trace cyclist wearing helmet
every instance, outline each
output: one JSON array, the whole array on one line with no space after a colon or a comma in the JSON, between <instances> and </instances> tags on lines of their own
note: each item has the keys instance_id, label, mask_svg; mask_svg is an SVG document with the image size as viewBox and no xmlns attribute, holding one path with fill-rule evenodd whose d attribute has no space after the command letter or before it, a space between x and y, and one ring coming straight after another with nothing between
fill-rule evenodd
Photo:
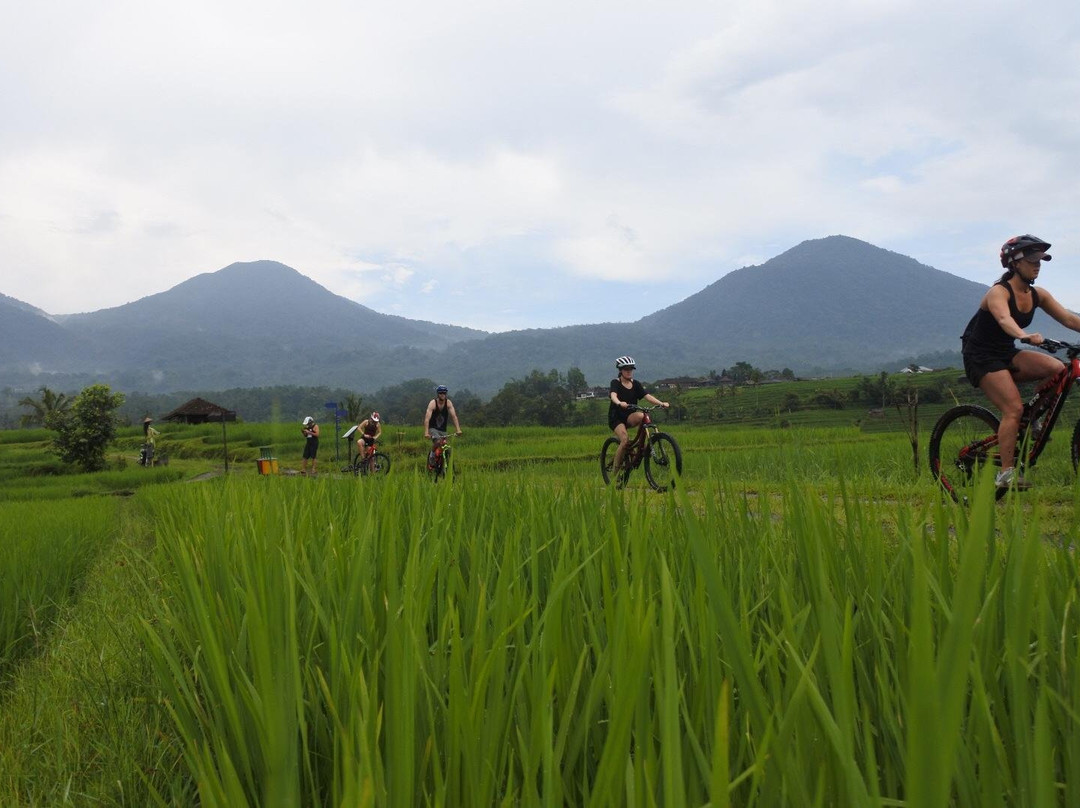
<instances>
[{"instance_id":1,"label":"cyclist wearing helmet","mask_svg":"<svg viewBox=\"0 0 1080 808\"><path fill-rule=\"evenodd\" d=\"M973 386L980 388L1001 413L998 436L1002 470L997 474L997 486L1004 487L1014 484L1021 489L1030 485L1014 472L1015 448L1023 406L1017 383L1046 380L1062 369L1062 362L1042 352L1018 350L1013 340L1023 338L1035 346L1044 342L1041 334L1027 332L1037 308L1041 308L1062 325L1080 332L1080 317L1068 311L1047 291L1034 289L1043 262L1051 260L1049 243L1030 234L1010 238L1000 249L1000 262L1006 271L984 296L976 313L968 323L962 338L965 374Z\"/></svg>"},{"instance_id":2,"label":"cyclist wearing helmet","mask_svg":"<svg viewBox=\"0 0 1080 808\"><path fill-rule=\"evenodd\" d=\"M376 411L371 413L369 417L360 422L358 429L360 436L356 442L359 455L362 459L367 456L369 448L375 444L381 435L381 421L379 413Z\"/></svg>"},{"instance_id":3,"label":"cyclist wearing helmet","mask_svg":"<svg viewBox=\"0 0 1080 808\"><path fill-rule=\"evenodd\" d=\"M301 474L306 475L308 471L308 463L311 463L310 470L312 475L316 474L317 455L319 440L319 427L312 416L308 416L303 419L302 426L302 433L305 438L305 444L303 452L303 458Z\"/></svg>"},{"instance_id":4,"label":"cyclist wearing helmet","mask_svg":"<svg viewBox=\"0 0 1080 808\"><path fill-rule=\"evenodd\" d=\"M444 385L439 385L436 389L436 396L429 403L424 418L424 437L430 439L446 437L448 430L449 421L453 422L456 435L460 436L462 432L456 412L452 402L448 397L448 388Z\"/></svg>"},{"instance_id":5,"label":"cyclist wearing helmet","mask_svg":"<svg viewBox=\"0 0 1080 808\"><path fill-rule=\"evenodd\" d=\"M655 405L668 408L670 403L661 401L646 391L642 384L632 377L637 365L631 356L621 356L614 362L619 376L611 381L609 396L610 400L608 419L609 427L615 434L619 441L619 445L615 455L613 468L619 470L629 440L628 427L637 427L644 419L644 414L636 411L632 412L628 409L643 399Z\"/></svg>"}]
</instances>

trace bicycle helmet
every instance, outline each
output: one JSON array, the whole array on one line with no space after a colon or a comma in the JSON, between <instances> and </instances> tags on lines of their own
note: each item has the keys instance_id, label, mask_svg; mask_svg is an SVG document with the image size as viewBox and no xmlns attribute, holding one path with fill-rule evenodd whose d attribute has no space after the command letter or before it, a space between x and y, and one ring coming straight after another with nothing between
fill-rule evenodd
<instances>
[{"instance_id":1,"label":"bicycle helmet","mask_svg":"<svg viewBox=\"0 0 1080 808\"><path fill-rule=\"evenodd\" d=\"M636 363L632 356L621 356L615 362L615 367L620 370L625 368L634 369L636 368Z\"/></svg>"},{"instance_id":2,"label":"bicycle helmet","mask_svg":"<svg viewBox=\"0 0 1080 808\"><path fill-rule=\"evenodd\" d=\"M443 393L448 393L448 387L445 385L438 385L435 390L436 394Z\"/></svg>"},{"instance_id":3,"label":"bicycle helmet","mask_svg":"<svg viewBox=\"0 0 1080 808\"><path fill-rule=\"evenodd\" d=\"M1001 265L1005 268L1011 268L1016 261L1032 253L1044 252L1050 249L1051 244L1030 234L1025 234L1008 239L1001 247L1000 256ZM1051 260L1051 255L1044 255L1042 260L1047 261Z\"/></svg>"},{"instance_id":4,"label":"bicycle helmet","mask_svg":"<svg viewBox=\"0 0 1080 808\"><path fill-rule=\"evenodd\" d=\"M370 416L370 420L377 423L380 421L380 417L378 411L373 411Z\"/></svg>"},{"instance_id":5,"label":"bicycle helmet","mask_svg":"<svg viewBox=\"0 0 1080 808\"><path fill-rule=\"evenodd\" d=\"M313 425L314 421L313 417L308 416L303 419L303 426L307 427Z\"/></svg>"}]
</instances>

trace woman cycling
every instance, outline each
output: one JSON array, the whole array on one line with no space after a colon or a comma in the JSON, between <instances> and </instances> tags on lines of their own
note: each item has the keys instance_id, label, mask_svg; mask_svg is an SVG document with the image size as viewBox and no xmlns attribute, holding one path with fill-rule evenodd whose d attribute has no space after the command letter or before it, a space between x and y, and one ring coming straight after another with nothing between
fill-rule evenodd
<instances>
[{"instance_id":1,"label":"woman cycling","mask_svg":"<svg viewBox=\"0 0 1080 808\"><path fill-rule=\"evenodd\" d=\"M619 470L629 441L628 427L638 427L644 419L644 413L629 410L643 399L655 405L668 408L670 403L661 401L646 391L642 384L632 377L637 365L631 356L621 356L614 362L619 376L611 381L609 396L610 400L608 419L609 427L620 442L614 457L613 470Z\"/></svg>"},{"instance_id":2,"label":"woman cycling","mask_svg":"<svg viewBox=\"0 0 1080 808\"><path fill-rule=\"evenodd\" d=\"M360 436L356 442L359 457L361 462L370 462L368 456L381 435L381 423L379 413L376 411L371 413L369 417L360 422L358 429Z\"/></svg>"},{"instance_id":3,"label":"woman cycling","mask_svg":"<svg viewBox=\"0 0 1080 808\"><path fill-rule=\"evenodd\" d=\"M972 385L980 388L1002 414L998 434L1001 468L996 479L997 487L1029 488L1029 483L1015 473L1015 453L1019 424L1023 409L1018 383L1048 379L1062 369L1062 362L1042 352L1018 350L1014 339L1024 339L1034 346L1043 343L1042 334L1026 332L1037 308L1041 308L1062 325L1080 332L1080 317L1068 311L1047 291L1034 289L1043 262L1051 260L1049 243L1029 234L1012 237L1001 247L1000 260L1006 271L984 296L978 310L965 329L962 339L965 372Z\"/></svg>"}]
</instances>

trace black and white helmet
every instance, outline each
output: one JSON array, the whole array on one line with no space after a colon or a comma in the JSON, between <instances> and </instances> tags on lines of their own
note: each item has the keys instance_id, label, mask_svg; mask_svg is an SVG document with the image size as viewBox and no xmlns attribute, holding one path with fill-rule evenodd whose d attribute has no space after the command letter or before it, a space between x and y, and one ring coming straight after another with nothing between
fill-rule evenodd
<instances>
[{"instance_id":1,"label":"black and white helmet","mask_svg":"<svg viewBox=\"0 0 1080 808\"><path fill-rule=\"evenodd\" d=\"M1040 252L1044 253L1051 248L1051 244L1030 234L1025 234L1008 239L1002 246L1000 253L1000 259L1002 267L1009 268L1018 260L1032 253ZM1051 255L1044 255L1042 260L1047 261L1051 260Z\"/></svg>"},{"instance_id":2,"label":"black and white helmet","mask_svg":"<svg viewBox=\"0 0 1080 808\"><path fill-rule=\"evenodd\" d=\"M308 427L314 424L314 419L311 415L304 418L302 423L304 427Z\"/></svg>"},{"instance_id":3,"label":"black and white helmet","mask_svg":"<svg viewBox=\"0 0 1080 808\"><path fill-rule=\"evenodd\" d=\"M632 356L620 356L615 362L615 367L620 370L626 368L632 369L636 368L636 363Z\"/></svg>"}]
</instances>

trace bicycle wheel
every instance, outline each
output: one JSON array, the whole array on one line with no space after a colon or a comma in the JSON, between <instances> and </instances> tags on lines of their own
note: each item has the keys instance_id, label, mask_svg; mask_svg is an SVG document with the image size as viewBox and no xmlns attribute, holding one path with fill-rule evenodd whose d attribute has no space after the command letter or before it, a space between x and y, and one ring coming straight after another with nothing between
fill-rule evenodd
<instances>
[{"instance_id":1,"label":"bicycle wheel","mask_svg":"<svg viewBox=\"0 0 1080 808\"><path fill-rule=\"evenodd\" d=\"M619 443L618 439L614 437L608 437L604 443L600 455L600 464L602 476L605 484L610 484L614 478L613 467L614 459Z\"/></svg>"},{"instance_id":2,"label":"bicycle wheel","mask_svg":"<svg viewBox=\"0 0 1080 808\"><path fill-rule=\"evenodd\" d=\"M1071 441L1071 457L1074 473L1080 470L1080 420L1078 420L1074 428Z\"/></svg>"},{"instance_id":3,"label":"bicycle wheel","mask_svg":"<svg viewBox=\"0 0 1080 808\"><path fill-rule=\"evenodd\" d=\"M427 469L429 478L434 482L438 482L446 474L443 453L438 454L432 453L429 457Z\"/></svg>"},{"instance_id":4,"label":"bicycle wheel","mask_svg":"<svg viewBox=\"0 0 1080 808\"><path fill-rule=\"evenodd\" d=\"M384 453L380 452L376 452L370 461L368 473L375 476L384 475L388 474L391 465L389 457Z\"/></svg>"},{"instance_id":5,"label":"bicycle wheel","mask_svg":"<svg viewBox=\"0 0 1080 808\"><path fill-rule=\"evenodd\" d=\"M682 474L682 462L681 451L675 439L668 434L659 432L651 438L649 447L645 456L644 465L646 479L656 491L663 492L674 488L676 484L676 478Z\"/></svg>"},{"instance_id":6,"label":"bicycle wheel","mask_svg":"<svg viewBox=\"0 0 1080 808\"><path fill-rule=\"evenodd\" d=\"M999 467L1001 463L998 451L997 432L1000 421L993 413L983 407L975 405L960 405L945 412L935 425L931 434L929 446L929 465L932 474L956 502L967 502L978 480L979 472L987 463ZM998 493L999 497L1004 494L1006 489L1001 489Z\"/></svg>"}]
</instances>

